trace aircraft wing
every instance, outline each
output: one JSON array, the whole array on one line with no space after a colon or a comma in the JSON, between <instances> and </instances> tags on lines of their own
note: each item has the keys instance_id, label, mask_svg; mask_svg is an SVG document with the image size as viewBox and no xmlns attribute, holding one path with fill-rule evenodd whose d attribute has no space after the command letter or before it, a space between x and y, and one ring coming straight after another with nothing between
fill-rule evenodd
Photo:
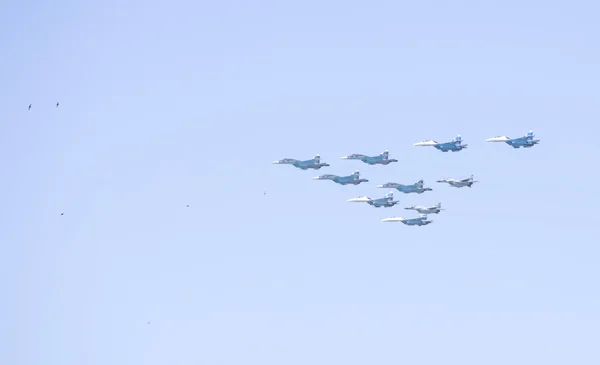
<instances>
[{"instance_id":1,"label":"aircraft wing","mask_svg":"<svg viewBox=\"0 0 600 365\"><path fill-rule=\"evenodd\" d=\"M442 148L450 148L454 146L455 144L455 142L447 142L443 143L438 143L437 145Z\"/></svg>"}]
</instances>

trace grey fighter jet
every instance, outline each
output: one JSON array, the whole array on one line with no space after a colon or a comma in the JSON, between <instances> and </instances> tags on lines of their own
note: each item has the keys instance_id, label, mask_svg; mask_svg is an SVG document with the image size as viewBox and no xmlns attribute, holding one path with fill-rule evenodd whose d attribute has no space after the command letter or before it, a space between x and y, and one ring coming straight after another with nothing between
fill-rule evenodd
<instances>
[{"instance_id":1,"label":"grey fighter jet","mask_svg":"<svg viewBox=\"0 0 600 365\"><path fill-rule=\"evenodd\" d=\"M403 209L410 210L414 210L421 214L437 214L442 210L443 210L441 207L441 203L435 204L437 205L426 207L428 206L418 206L414 205L407 207Z\"/></svg>"},{"instance_id":2,"label":"grey fighter jet","mask_svg":"<svg viewBox=\"0 0 600 365\"><path fill-rule=\"evenodd\" d=\"M321 163L320 159L320 155L317 154L313 159L301 161L296 159L286 158L272 162L274 164L288 164L292 165L297 168L304 170L311 169L318 170L322 167L331 166L326 163Z\"/></svg>"},{"instance_id":3,"label":"grey fighter jet","mask_svg":"<svg viewBox=\"0 0 600 365\"><path fill-rule=\"evenodd\" d=\"M455 187L458 188L467 186L470 188L476 181L473 180L473 175L472 175L468 178L462 179L460 180L451 178L447 178L436 181L439 183L446 183L450 185L451 187Z\"/></svg>"},{"instance_id":4,"label":"grey fighter jet","mask_svg":"<svg viewBox=\"0 0 600 365\"><path fill-rule=\"evenodd\" d=\"M329 174L322 175L317 177L313 177L313 180L331 180L338 184L343 185L358 185L363 182L367 182L370 180L360 178L360 173L357 169L354 173L348 176L340 176Z\"/></svg>"},{"instance_id":5,"label":"grey fighter jet","mask_svg":"<svg viewBox=\"0 0 600 365\"><path fill-rule=\"evenodd\" d=\"M424 183L422 179L417 182L409 185L405 185L393 182L389 182L385 184L375 186L378 188L394 188L401 192L408 194L413 193L421 194L424 192L433 190L430 188L424 188Z\"/></svg>"},{"instance_id":6,"label":"grey fighter jet","mask_svg":"<svg viewBox=\"0 0 600 365\"><path fill-rule=\"evenodd\" d=\"M384 222L401 222L405 224L405 225L414 226L421 226L429 224L433 222L432 220L428 220L426 214L421 214L419 217L415 218L408 218L398 217L386 218L381 221Z\"/></svg>"},{"instance_id":7,"label":"grey fighter jet","mask_svg":"<svg viewBox=\"0 0 600 365\"><path fill-rule=\"evenodd\" d=\"M392 207L400 202L398 201L393 201L393 192L390 192L382 198L375 199L365 196L360 197L347 200L350 202L365 202L372 206L377 208L382 207L387 207L385 208Z\"/></svg>"},{"instance_id":8,"label":"grey fighter jet","mask_svg":"<svg viewBox=\"0 0 600 365\"><path fill-rule=\"evenodd\" d=\"M353 154L345 156L340 159L353 160L359 160L370 165L374 165L378 164L383 165L387 165L393 162L398 162L398 160L389 158L389 153L386 149L384 152L379 155L375 156L368 156L360 154Z\"/></svg>"}]
</instances>

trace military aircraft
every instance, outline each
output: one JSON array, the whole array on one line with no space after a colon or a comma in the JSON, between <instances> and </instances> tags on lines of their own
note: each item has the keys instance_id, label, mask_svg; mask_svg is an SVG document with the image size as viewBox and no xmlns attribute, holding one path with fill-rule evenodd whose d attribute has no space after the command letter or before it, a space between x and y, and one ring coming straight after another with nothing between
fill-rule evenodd
<instances>
[{"instance_id":1,"label":"military aircraft","mask_svg":"<svg viewBox=\"0 0 600 365\"><path fill-rule=\"evenodd\" d=\"M273 164L290 164L297 168L304 170L311 169L318 170L322 167L330 166L329 164L320 162L320 155L317 154L313 159L301 161L299 160L289 158L285 158L281 160L274 161Z\"/></svg>"},{"instance_id":2,"label":"military aircraft","mask_svg":"<svg viewBox=\"0 0 600 365\"><path fill-rule=\"evenodd\" d=\"M516 149L521 147L526 148L530 148L539 143L541 140L534 140L534 135L531 129L526 135L518 138L512 139L506 136L499 136L487 139L486 138L486 142L504 142Z\"/></svg>"},{"instance_id":3,"label":"military aircraft","mask_svg":"<svg viewBox=\"0 0 600 365\"><path fill-rule=\"evenodd\" d=\"M359 160L370 165L377 165L375 164L387 165L393 162L399 162L395 159L389 159L389 153L386 149L384 152L379 155L375 156L368 156L360 154L353 154L345 156L340 159L353 160Z\"/></svg>"},{"instance_id":4,"label":"military aircraft","mask_svg":"<svg viewBox=\"0 0 600 365\"><path fill-rule=\"evenodd\" d=\"M358 185L363 182L367 182L370 180L360 178L360 173L357 169L354 173L348 176L340 176L329 174L327 174L311 178L314 180L331 180L338 184L345 185L351 184L352 185Z\"/></svg>"},{"instance_id":5,"label":"military aircraft","mask_svg":"<svg viewBox=\"0 0 600 365\"><path fill-rule=\"evenodd\" d=\"M450 151L455 152L461 151L463 149L467 148L467 144L462 145L462 139L460 135L459 135L449 142L440 143L436 141L432 140L428 140L420 142L414 144L414 146L432 146L441 151L446 152Z\"/></svg>"},{"instance_id":6,"label":"military aircraft","mask_svg":"<svg viewBox=\"0 0 600 365\"><path fill-rule=\"evenodd\" d=\"M422 194L423 192L433 190L430 188L423 188L423 180L419 180L419 181L413 184L409 185L405 185L392 182L387 182L389 183L375 186L378 188L395 188L399 191L407 194L412 193Z\"/></svg>"},{"instance_id":7,"label":"military aircraft","mask_svg":"<svg viewBox=\"0 0 600 365\"><path fill-rule=\"evenodd\" d=\"M420 214L420 216L415 218L406 218L398 217L386 218L381 221L384 222L401 222L405 224L405 225L414 226L421 226L429 224L433 222L432 220L427 220L427 215L425 214Z\"/></svg>"},{"instance_id":8,"label":"military aircraft","mask_svg":"<svg viewBox=\"0 0 600 365\"><path fill-rule=\"evenodd\" d=\"M477 181L473 181L473 176L472 174L469 178L461 179L460 180L449 178L442 179L437 181L439 183L448 183L450 186L459 188L462 187L466 186L470 187Z\"/></svg>"},{"instance_id":9,"label":"military aircraft","mask_svg":"<svg viewBox=\"0 0 600 365\"><path fill-rule=\"evenodd\" d=\"M442 210L443 210L441 207L441 203L435 204L437 205L427 207L425 206L417 206L413 205L408 207L403 208L409 210L414 210L420 213L421 214L437 214Z\"/></svg>"},{"instance_id":10,"label":"military aircraft","mask_svg":"<svg viewBox=\"0 0 600 365\"><path fill-rule=\"evenodd\" d=\"M348 202L365 202L372 206L377 208L382 207L392 207L400 202L398 201L393 201L393 192L390 192L383 197L384 198L373 199L369 197L365 196L351 199L348 200Z\"/></svg>"}]
</instances>

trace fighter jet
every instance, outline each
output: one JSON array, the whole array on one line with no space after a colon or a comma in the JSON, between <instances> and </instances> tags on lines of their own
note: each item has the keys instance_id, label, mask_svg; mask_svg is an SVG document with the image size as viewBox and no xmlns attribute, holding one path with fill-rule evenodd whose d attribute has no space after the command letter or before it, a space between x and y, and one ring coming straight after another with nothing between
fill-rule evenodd
<instances>
[{"instance_id":1,"label":"fighter jet","mask_svg":"<svg viewBox=\"0 0 600 365\"><path fill-rule=\"evenodd\" d=\"M409 210L414 210L420 213L421 214L437 214L442 210L443 210L441 207L441 203L435 204L437 205L427 207L425 206L417 206L413 205L408 207L403 208Z\"/></svg>"},{"instance_id":2,"label":"fighter jet","mask_svg":"<svg viewBox=\"0 0 600 365\"><path fill-rule=\"evenodd\" d=\"M360 154L353 154L345 156L340 159L353 160L359 160L370 165L377 165L375 164L387 165L393 162L399 162L395 159L389 159L389 153L386 149L384 152L379 155L375 156L368 156Z\"/></svg>"},{"instance_id":3,"label":"fighter jet","mask_svg":"<svg viewBox=\"0 0 600 365\"><path fill-rule=\"evenodd\" d=\"M455 152L461 151L463 149L467 148L467 144L462 145L462 139L460 135L459 135L449 142L440 143L436 141L432 140L428 140L420 142L414 144L414 146L432 146L441 151L446 152L450 151Z\"/></svg>"},{"instance_id":4,"label":"fighter jet","mask_svg":"<svg viewBox=\"0 0 600 365\"><path fill-rule=\"evenodd\" d=\"M393 192L390 192L383 197L384 198L373 199L369 197L365 196L351 199L348 200L348 202L365 202L372 206L377 208L382 207L392 207L400 202L398 201L393 201Z\"/></svg>"},{"instance_id":5,"label":"fighter jet","mask_svg":"<svg viewBox=\"0 0 600 365\"><path fill-rule=\"evenodd\" d=\"M423 180L419 180L419 181L413 184L409 185L405 185L392 182L387 182L389 183L375 186L378 188L395 188L399 191L406 194L413 193L421 194L426 191L430 191L433 189L423 187Z\"/></svg>"},{"instance_id":6,"label":"fighter jet","mask_svg":"<svg viewBox=\"0 0 600 365\"><path fill-rule=\"evenodd\" d=\"M539 143L541 140L534 140L534 135L531 129L526 135L515 139L511 139L510 137L504 136L499 136L487 139L486 138L486 142L504 142L516 149L521 147L526 148L530 148Z\"/></svg>"},{"instance_id":7,"label":"fighter jet","mask_svg":"<svg viewBox=\"0 0 600 365\"><path fill-rule=\"evenodd\" d=\"M406 218L398 217L386 218L381 221L384 222L401 222L405 224L405 225L414 226L421 226L429 224L433 222L432 220L427 220L427 215L425 214L420 214L420 216L416 218Z\"/></svg>"},{"instance_id":8,"label":"fighter jet","mask_svg":"<svg viewBox=\"0 0 600 365\"><path fill-rule=\"evenodd\" d=\"M460 180L449 178L442 179L437 181L439 183L448 183L450 186L459 188L462 187L466 186L470 187L477 181L473 181L473 175L472 175L468 178L462 179Z\"/></svg>"},{"instance_id":9,"label":"fighter jet","mask_svg":"<svg viewBox=\"0 0 600 365\"><path fill-rule=\"evenodd\" d=\"M339 176L335 175L327 174L311 178L314 180L331 180L338 184L345 185L351 184L352 185L358 185L363 182L367 182L370 180L360 178L360 173L357 169L352 175L346 176Z\"/></svg>"},{"instance_id":10,"label":"fighter jet","mask_svg":"<svg viewBox=\"0 0 600 365\"><path fill-rule=\"evenodd\" d=\"M330 166L329 164L320 162L320 155L317 154L313 159L302 161L294 159L289 158L285 158L281 160L275 161L274 160L273 164L290 164L297 168L304 170L311 169L319 170L321 167Z\"/></svg>"}]
</instances>

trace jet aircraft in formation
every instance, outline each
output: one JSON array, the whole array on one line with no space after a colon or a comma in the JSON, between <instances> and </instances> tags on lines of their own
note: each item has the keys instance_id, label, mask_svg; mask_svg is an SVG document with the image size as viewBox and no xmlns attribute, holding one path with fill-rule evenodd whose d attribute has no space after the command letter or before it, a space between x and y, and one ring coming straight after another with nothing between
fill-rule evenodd
<instances>
[{"instance_id":1,"label":"jet aircraft in formation","mask_svg":"<svg viewBox=\"0 0 600 365\"><path fill-rule=\"evenodd\" d=\"M467 148L468 144L462 144L462 139L460 134L451 141L442 143L432 140L428 140L416 143L413 145L420 147L432 146L439 150L443 152L449 152L447 151L457 152Z\"/></svg>"},{"instance_id":2,"label":"jet aircraft in formation","mask_svg":"<svg viewBox=\"0 0 600 365\"><path fill-rule=\"evenodd\" d=\"M360 154L353 154L345 156L340 159L353 160L359 160L370 165L377 165L375 164L387 165L393 162L398 162L398 160L389 158L389 153L386 149L384 152L379 155L375 156L368 156Z\"/></svg>"},{"instance_id":3,"label":"jet aircraft in formation","mask_svg":"<svg viewBox=\"0 0 600 365\"><path fill-rule=\"evenodd\" d=\"M439 180L436 181L439 183L446 183L450 185L452 187L460 188L461 187L467 186L470 188L476 181L473 180L474 176L472 174L469 178L461 179L460 180L451 178L446 178Z\"/></svg>"},{"instance_id":4,"label":"jet aircraft in formation","mask_svg":"<svg viewBox=\"0 0 600 365\"><path fill-rule=\"evenodd\" d=\"M425 206L418 206L414 205L406 207L403 209L410 210L414 210L421 214L437 214L441 212L439 211L443 210L441 207L441 203L435 204L437 205L427 207Z\"/></svg>"},{"instance_id":5,"label":"jet aircraft in formation","mask_svg":"<svg viewBox=\"0 0 600 365\"><path fill-rule=\"evenodd\" d=\"M426 214L421 214L419 217L413 218L394 217L388 218L383 219L382 222L401 222L405 224L405 225L414 226L421 226L429 224L433 222L432 220L428 220Z\"/></svg>"},{"instance_id":6,"label":"jet aircraft in formation","mask_svg":"<svg viewBox=\"0 0 600 365\"><path fill-rule=\"evenodd\" d=\"M424 192L433 190L430 188L424 188L424 183L422 179L417 182L409 185L405 185L393 182L389 182L381 185L377 185L376 188L394 188L403 193L409 194L412 193L422 194Z\"/></svg>"},{"instance_id":7,"label":"jet aircraft in formation","mask_svg":"<svg viewBox=\"0 0 600 365\"><path fill-rule=\"evenodd\" d=\"M442 211L441 203L431 206L412 205L404 208L406 210L413 210L419 213L419 217L413 218L394 217L382 219L382 222L400 222L412 226L422 226L434 222L427 218L427 214L438 214ZM442 143L432 140L415 143L414 146L431 146L443 152L458 152L464 149L469 145L463 143L462 139L460 134L451 141ZM513 139L503 136L486 139L487 142L504 142L515 148L530 148L539 143L541 140L534 140L534 133L530 130L525 136ZM406 185L393 182L377 185L376 188L395 189L406 194L421 194L434 189L424 187L424 181L420 180L415 183ZM389 153L386 149L383 153L375 156L368 156L360 154L353 154L340 158L347 160L358 160L370 165L388 165L399 160L389 158ZM341 185L357 185L370 180L361 178L358 170L347 176L327 174L311 178L315 180L330 180ZM287 158L273 162L273 164L290 164L302 170L313 169L317 170L330 165L326 163L321 163L320 156L316 155L313 159L303 161ZM375 199L367 196L349 199L348 202L361 202L366 203L377 208L384 207L388 208L397 205L400 201L394 201L393 192L389 192L384 197ZM460 188L465 186L471 188L475 182L473 174L468 178L461 179L447 178L437 180L438 183L446 183L452 187Z\"/></svg>"},{"instance_id":8,"label":"jet aircraft in formation","mask_svg":"<svg viewBox=\"0 0 600 365\"><path fill-rule=\"evenodd\" d=\"M523 147L524 148L530 148L539 143L541 140L534 140L534 135L531 129L526 135L518 138L512 139L506 136L499 136L486 139L486 142L504 142L509 145L516 149Z\"/></svg>"},{"instance_id":9,"label":"jet aircraft in formation","mask_svg":"<svg viewBox=\"0 0 600 365\"><path fill-rule=\"evenodd\" d=\"M360 173L357 169L353 174L346 176L341 176L329 174L321 175L322 176L313 177L313 180L331 180L338 184L343 185L358 185L363 182L367 182L370 180L360 178Z\"/></svg>"},{"instance_id":10,"label":"jet aircraft in formation","mask_svg":"<svg viewBox=\"0 0 600 365\"><path fill-rule=\"evenodd\" d=\"M299 160L289 158L285 158L281 160L274 161L273 164L290 164L297 168L304 170L311 169L318 170L323 167L330 166L329 164L325 163L321 163L320 159L320 155L317 154L313 159L301 161Z\"/></svg>"},{"instance_id":11,"label":"jet aircraft in formation","mask_svg":"<svg viewBox=\"0 0 600 365\"><path fill-rule=\"evenodd\" d=\"M390 192L382 198L374 199L367 196L358 197L358 198L349 199L348 202L365 202L372 206L377 208L382 207L390 208L399 203L399 201L393 201L393 192Z\"/></svg>"}]
</instances>

